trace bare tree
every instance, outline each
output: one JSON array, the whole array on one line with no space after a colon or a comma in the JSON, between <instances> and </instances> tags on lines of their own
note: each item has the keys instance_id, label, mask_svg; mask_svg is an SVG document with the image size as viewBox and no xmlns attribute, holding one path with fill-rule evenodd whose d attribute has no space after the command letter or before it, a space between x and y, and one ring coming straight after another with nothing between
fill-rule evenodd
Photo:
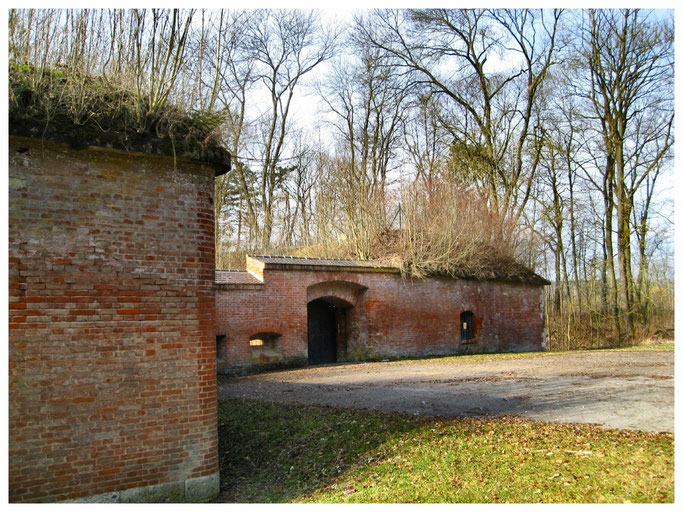
<instances>
[{"instance_id":1,"label":"bare tree","mask_svg":"<svg viewBox=\"0 0 683 512\"><path fill-rule=\"evenodd\" d=\"M365 20L359 16L355 21L356 29L349 37L348 46L354 54L336 62L321 95L328 108L335 116L335 125L341 150L349 156L349 169L361 192L382 197L386 189L390 163L395 154L404 120L404 113L409 86L392 72L391 59L383 52L368 44L362 36Z\"/></svg>"},{"instance_id":2,"label":"bare tree","mask_svg":"<svg viewBox=\"0 0 683 512\"><path fill-rule=\"evenodd\" d=\"M561 12L524 11L451 10L379 11L374 17L374 23L366 28L364 35L369 42L399 60L398 68L411 72L414 80L428 91L443 98L444 111L441 117L453 140L452 155L464 182L473 181L488 198L492 209L503 219L518 221L529 199L539 156L534 140L535 113L533 108L543 82L554 61L557 31ZM509 55L517 54L519 63L502 70L493 70L491 64L497 51L505 51Z\"/></svg>"},{"instance_id":3,"label":"bare tree","mask_svg":"<svg viewBox=\"0 0 683 512\"><path fill-rule=\"evenodd\" d=\"M256 223L259 243L264 250L270 248L274 219L274 200L276 191L281 187L284 177L282 163L286 147L292 101L295 92L301 84L302 79L320 64L332 56L336 36L323 30L316 13L293 10L265 10L258 13L249 28L248 43L255 62L255 76L267 90L269 109L262 115L262 143L258 151L261 167L258 183L258 208L251 194L245 194L248 208L252 211L260 210L259 219L251 219Z\"/></svg>"},{"instance_id":4,"label":"bare tree","mask_svg":"<svg viewBox=\"0 0 683 512\"><path fill-rule=\"evenodd\" d=\"M626 313L626 338L630 340L634 334L636 312L631 243L631 221L636 193L669 152L673 143L672 127L673 119L673 28L665 22L659 22L638 11L626 10L592 11L588 13L587 25L583 33L581 56L590 78L583 96L589 99L601 138L604 161L601 189L604 193L608 258L612 259L611 250L612 213L616 214L617 251L621 297ZM645 137L640 133L645 129L649 132Z\"/></svg>"},{"instance_id":5,"label":"bare tree","mask_svg":"<svg viewBox=\"0 0 683 512\"><path fill-rule=\"evenodd\" d=\"M424 95L418 95L409 113L410 117L404 124L403 138L405 142L405 148L415 173L415 181L420 183L426 189L427 193L431 194L439 180L444 178L448 168L449 152L448 132L443 128L439 112L441 105L435 98Z\"/></svg>"},{"instance_id":6,"label":"bare tree","mask_svg":"<svg viewBox=\"0 0 683 512\"><path fill-rule=\"evenodd\" d=\"M193 51L198 57L194 66L192 83L194 87L192 99L204 112L214 112L221 117L225 144L233 156L231 171L216 179L215 203L217 240L217 253L221 259L232 250L239 252L252 244L250 226L255 226L258 215L253 188L255 176L248 160L243 159L247 148L253 137L248 111L257 81L254 70L256 64L249 46L249 27L255 14L249 11L220 10L201 13L201 29L193 42Z\"/></svg>"}]
</instances>

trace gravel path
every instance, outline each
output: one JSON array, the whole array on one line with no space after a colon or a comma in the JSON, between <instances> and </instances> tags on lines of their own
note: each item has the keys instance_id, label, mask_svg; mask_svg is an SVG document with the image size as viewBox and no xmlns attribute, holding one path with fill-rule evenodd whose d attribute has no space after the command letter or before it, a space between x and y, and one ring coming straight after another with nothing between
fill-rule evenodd
<instances>
[{"instance_id":1,"label":"gravel path","mask_svg":"<svg viewBox=\"0 0 683 512\"><path fill-rule=\"evenodd\" d=\"M598 424L610 428L674 432L674 352L639 352L635 351L601 352L594 351L568 354L542 354L516 359L496 359L488 361L466 357L356 364L339 364L240 377L219 377L219 397L247 397L286 402L360 408L436 416L469 416L514 415L527 419Z\"/></svg>"}]
</instances>

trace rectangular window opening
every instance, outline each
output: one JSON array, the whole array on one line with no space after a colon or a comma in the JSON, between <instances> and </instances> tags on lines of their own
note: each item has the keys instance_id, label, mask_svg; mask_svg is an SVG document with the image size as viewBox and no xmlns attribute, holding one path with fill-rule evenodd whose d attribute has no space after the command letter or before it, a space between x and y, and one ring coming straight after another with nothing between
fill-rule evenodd
<instances>
[{"instance_id":1,"label":"rectangular window opening","mask_svg":"<svg viewBox=\"0 0 683 512\"><path fill-rule=\"evenodd\" d=\"M227 335L216 335L216 353L217 359L221 360L225 360L227 355Z\"/></svg>"}]
</instances>

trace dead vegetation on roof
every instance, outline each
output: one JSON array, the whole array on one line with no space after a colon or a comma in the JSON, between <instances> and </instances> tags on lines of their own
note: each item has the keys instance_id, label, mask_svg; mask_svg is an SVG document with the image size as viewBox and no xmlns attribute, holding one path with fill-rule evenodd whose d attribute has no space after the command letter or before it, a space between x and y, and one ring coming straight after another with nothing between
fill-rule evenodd
<instances>
[{"instance_id":1,"label":"dead vegetation on roof","mask_svg":"<svg viewBox=\"0 0 683 512\"><path fill-rule=\"evenodd\" d=\"M376 260L400 268L405 275L419 278L430 277L444 277L482 281L501 281L543 285L549 284L549 282L524 265L515 260L513 256L499 250L495 245L486 243L476 246L469 244L451 246L448 252L430 252L430 246L422 247L419 252L410 250L415 247L415 241L406 239L410 235L405 231L398 231L380 236L377 246ZM394 238L393 244L386 241Z\"/></svg>"},{"instance_id":2,"label":"dead vegetation on roof","mask_svg":"<svg viewBox=\"0 0 683 512\"><path fill-rule=\"evenodd\" d=\"M478 195L461 186L444 181L435 184L427 191L412 187L401 195L401 228L387 226L368 218L363 222L364 230L356 228L334 239L324 240L317 244L293 250L290 254L298 256L333 258L371 259L380 265L398 267L404 275L419 278L435 276L484 281L502 281L541 285L550 283L516 258L517 246L522 240L517 230L507 221L496 218Z\"/></svg>"},{"instance_id":3,"label":"dead vegetation on roof","mask_svg":"<svg viewBox=\"0 0 683 512\"><path fill-rule=\"evenodd\" d=\"M219 127L222 121L220 114L201 112L189 112L177 106L167 104L161 109L150 110L143 98L117 84L100 77L87 76L77 72L57 69L49 70L9 64L9 134L43 138L70 143L74 147L97 146L171 156L179 156L229 167L230 155L221 145Z\"/></svg>"}]
</instances>

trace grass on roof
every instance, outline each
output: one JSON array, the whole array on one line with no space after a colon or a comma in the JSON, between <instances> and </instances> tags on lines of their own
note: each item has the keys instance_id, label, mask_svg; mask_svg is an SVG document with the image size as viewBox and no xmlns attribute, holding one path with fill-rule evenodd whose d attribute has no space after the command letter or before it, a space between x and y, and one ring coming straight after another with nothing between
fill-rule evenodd
<instances>
[{"instance_id":1,"label":"grass on roof","mask_svg":"<svg viewBox=\"0 0 683 512\"><path fill-rule=\"evenodd\" d=\"M148 98L103 77L92 77L59 69L45 70L9 64L9 128L11 134L38 137L68 142L77 147L98 146L160 154L181 156L224 163L230 161L227 152L221 145L219 128L225 117L219 112L196 111L168 103L161 108L151 108Z\"/></svg>"}]
</instances>

